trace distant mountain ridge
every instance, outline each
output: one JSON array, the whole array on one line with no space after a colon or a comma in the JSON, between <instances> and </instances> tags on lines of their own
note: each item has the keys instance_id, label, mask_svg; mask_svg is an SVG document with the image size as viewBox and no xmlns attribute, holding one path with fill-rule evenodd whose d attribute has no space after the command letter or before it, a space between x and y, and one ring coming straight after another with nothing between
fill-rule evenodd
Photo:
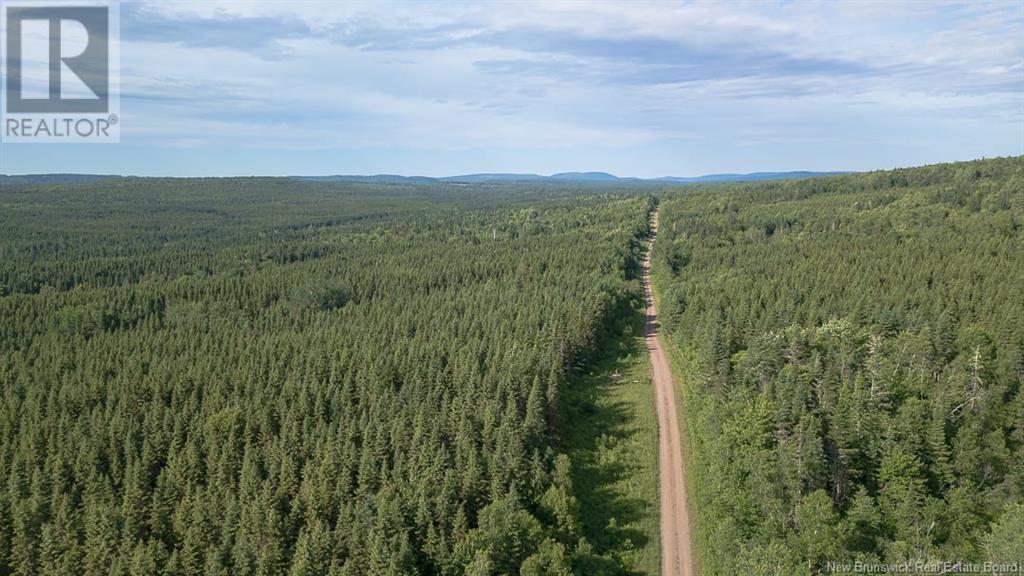
<instances>
[{"instance_id":1,"label":"distant mountain ridge","mask_svg":"<svg viewBox=\"0 0 1024 576\"><path fill-rule=\"evenodd\" d=\"M712 174L694 177L678 177L672 176L648 179L632 177L620 177L606 172L590 171L586 172L562 172L547 176L529 173L478 173L443 177L409 176L390 174L362 175L294 176L288 178L307 181L326 182L344 182L398 184L457 183L472 184L505 182L622 184L645 183L651 184L664 183L673 184L758 181L786 179L797 179L844 174L849 172L824 172L802 171L780 172L760 172L744 174ZM101 180L123 178L119 175L56 173L52 174L0 175L0 185L53 185L87 183Z\"/></svg>"},{"instance_id":2,"label":"distant mountain ridge","mask_svg":"<svg viewBox=\"0 0 1024 576\"><path fill-rule=\"evenodd\" d=\"M461 183L531 182L542 183L570 182L589 183L702 183L755 181L789 179L798 179L845 174L850 173L840 171L818 172L811 171L761 172L742 174L712 174L694 177L678 177L672 176L648 179L632 177L621 177L605 172L563 172L547 176L529 173L480 173L441 177L376 175L290 176L292 178L310 181L329 182L427 183L434 182Z\"/></svg>"},{"instance_id":3,"label":"distant mountain ridge","mask_svg":"<svg viewBox=\"0 0 1024 576\"><path fill-rule=\"evenodd\" d=\"M63 173L54 173L52 174L42 174L12 175L0 174L0 185L34 185L57 184L71 184L93 182L101 180L120 178L123 176L115 175L85 174Z\"/></svg>"},{"instance_id":4,"label":"distant mountain ridge","mask_svg":"<svg viewBox=\"0 0 1024 576\"><path fill-rule=\"evenodd\" d=\"M791 171L787 172L760 172L741 174L732 173L712 174L695 177L664 177L652 179L655 181L664 182L690 183L699 182L720 182L753 181L787 179L801 179L824 176L848 174L851 172L837 171L820 172L808 171Z\"/></svg>"}]
</instances>

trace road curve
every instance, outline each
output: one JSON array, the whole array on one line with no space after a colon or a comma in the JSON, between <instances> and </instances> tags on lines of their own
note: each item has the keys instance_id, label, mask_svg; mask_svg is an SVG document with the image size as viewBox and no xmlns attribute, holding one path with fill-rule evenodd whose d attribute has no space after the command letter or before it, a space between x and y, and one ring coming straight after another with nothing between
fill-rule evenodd
<instances>
[{"instance_id":1,"label":"road curve","mask_svg":"<svg viewBox=\"0 0 1024 576\"><path fill-rule=\"evenodd\" d=\"M643 282L646 299L645 338L651 361L653 383L655 387L659 428L659 460L661 557L660 572L661 576L689 576L693 575L687 496L678 413L676 406L674 381L658 333L659 327L649 274L651 252L657 231L657 212L652 218L652 233L643 265Z\"/></svg>"}]
</instances>

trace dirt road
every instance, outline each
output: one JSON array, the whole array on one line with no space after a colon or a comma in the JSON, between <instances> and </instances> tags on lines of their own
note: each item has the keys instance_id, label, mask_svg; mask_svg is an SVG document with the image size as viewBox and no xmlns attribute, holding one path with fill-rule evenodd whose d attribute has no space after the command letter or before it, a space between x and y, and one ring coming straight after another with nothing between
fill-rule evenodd
<instances>
[{"instance_id":1,"label":"dirt road","mask_svg":"<svg viewBox=\"0 0 1024 576\"><path fill-rule=\"evenodd\" d=\"M660 495L661 566L660 572L662 576L689 576L693 574L687 498L678 415L675 398L675 385L658 334L659 325L649 277L650 256L654 241L653 235L644 261L643 280L646 298L646 314L645 335L652 366L652 377L656 392L657 410L659 425L659 473ZM654 236L657 230L657 213L653 220Z\"/></svg>"}]
</instances>

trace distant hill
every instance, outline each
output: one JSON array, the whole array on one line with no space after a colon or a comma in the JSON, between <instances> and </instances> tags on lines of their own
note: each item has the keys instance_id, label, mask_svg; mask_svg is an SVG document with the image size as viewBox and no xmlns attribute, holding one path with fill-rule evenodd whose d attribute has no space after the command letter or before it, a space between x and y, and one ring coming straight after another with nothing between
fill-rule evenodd
<instances>
[{"instance_id":1,"label":"distant hill","mask_svg":"<svg viewBox=\"0 0 1024 576\"><path fill-rule=\"evenodd\" d=\"M664 177L653 179L659 182L686 183L736 182L788 179L801 179L824 176L847 174L848 172L835 171L829 172L796 171L788 172L760 172L741 174L730 173L714 174L692 177Z\"/></svg>"},{"instance_id":2,"label":"distant hill","mask_svg":"<svg viewBox=\"0 0 1024 576\"><path fill-rule=\"evenodd\" d=\"M397 183L429 183L436 182L469 183L514 182L539 182L562 181L591 182L613 182L624 180L608 173L602 172L566 172L547 176L529 173L479 173L439 177L385 175L355 175L305 176L292 176L298 179L323 182L374 182Z\"/></svg>"},{"instance_id":3,"label":"distant hill","mask_svg":"<svg viewBox=\"0 0 1024 576\"><path fill-rule=\"evenodd\" d=\"M416 176L406 176L386 174L379 174L377 175L340 175L318 176L289 176L289 178L301 180L320 182L349 182L372 183L403 184L401 183L414 184L433 183L438 179L428 177Z\"/></svg>"},{"instance_id":4,"label":"distant hill","mask_svg":"<svg viewBox=\"0 0 1024 576\"><path fill-rule=\"evenodd\" d=\"M781 172L761 172L745 174L714 174L692 177L678 177L672 176L649 179L617 176L606 172L593 171L589 172L563 172L547 176L529 173L479 173L442 177L408 176L390 174L358 175L288 176L293 179L318 182L344 182L416 185L438 183L464 183L468 184L514 182L547 183L593 183L598 184L665 183L680 184L755 181L786 179L797 179L842 174L847 172L821 172L803 171ZM117 175L75 174L57 174L0 175L0 185L40 185L88 183L106 179L123 178Z\"/></svg>"},{"instance_id":5,"label":"distant hill","mask_svg":"<svg viewBox=\"0 0 1024 576\"><path fill-rule=\"evenodd\" d=\"M535 174L517 173L480 173L474 174L459 175L439 178L437 180L447 182L480 183L491 182L534 182L547 180L547 177Z\"/></svg>"},{"instance_id":6,"label":"distant hill","mask_svg":"<svg viewBox=\"0 0 1024 576\"><path fill-rule=\"evenodd\" d=\"M121 176L115 175L73 174L63 174L58 173L54 174L5 175L0 173L0 185L33 185L85 183L108 179L121 178Z\"/></svg>"},{"instance_id":7,"label":"distant hill","mask_svg":"<svg viewBox=\"0 0 1024 576\"><path fill-rule=\"evenodd\" d=\"M561 180L582 181L611 182L623 180L636 180L633 178L621 178L605 172L565 172L552 175L550 179Z\"/></svg>"},{"instance_id":8,"label":"distant hill","mask_svg":"<svg viewBox=\"0 0 1024 576\"><path fill-rule=\"evenodd\" d=\"M650 179L645 179L630 177L618 177L608 172L563 172L547 176L529 173L480 173L440 177L384 175L371 175L292 176L298 179L325 182L374 182L420 184L436 182L465 183L530 182L541 183L566 182L593 183L700 183L756 181L783 179L797 179L842 174L847 172L822 172L802 171L780 172L763 172L744 174L715 174L693 177L676 177L672 176Z\"/></svg>"}]
</instances>

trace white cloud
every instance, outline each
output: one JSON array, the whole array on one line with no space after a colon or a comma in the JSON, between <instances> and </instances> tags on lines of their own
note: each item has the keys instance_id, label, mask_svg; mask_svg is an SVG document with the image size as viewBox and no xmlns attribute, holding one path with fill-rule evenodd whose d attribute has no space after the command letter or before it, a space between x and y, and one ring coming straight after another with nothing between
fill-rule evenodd
<instances>
[{"instance_id":1,"label":"white cloud","mask_svg":"<svg viewBox=\"0 0 1024 576\"><path fill-rule=\"evenodd\" d=\"M234 146L430 148L455 150L480 147L559 149L572 146L637 147L663 141L732 134L747 141L807 141L821 138L811 118L848 131L930 115L933 122L968 120L983 124L1020 109L1023 85L1022 4L850 3L523 3L462 4L231 1L146 3L146 13L187 28L197 19L230 23L232 18L299 19L314 33L265 39L276 47L271 56L244 46L197 42L195 38L128 41L122 49L124 91L137 98L129 106L141 116L125 134L152 142L214 142Z\"/></svg>"}]
</instances>

